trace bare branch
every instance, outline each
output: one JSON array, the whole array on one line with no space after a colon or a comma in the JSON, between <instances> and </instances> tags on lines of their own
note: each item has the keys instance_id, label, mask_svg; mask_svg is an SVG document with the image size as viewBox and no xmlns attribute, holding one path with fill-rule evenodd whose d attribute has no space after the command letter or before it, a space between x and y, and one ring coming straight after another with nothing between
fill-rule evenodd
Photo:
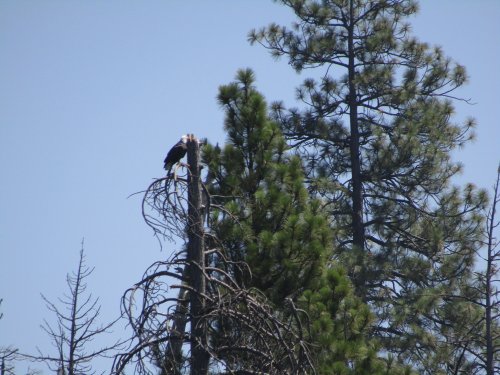
<instances>
[{"instance_id":1,"label":"bare branch","mask_svg":"<svg viewBox=\"0 0 500 375\"><path fill-rule=\"evenodd\" d=\"M251 274L246 263L233 261L219 241L210 231L209 223L195 232L189 232L190 224L209 216L211 210L220 210L219 206L213 204L206 188L201 186L202 204L197 206L188 197L189 182L192 181L190 169L185 165L180 165L181 174L174 173L166 177L156 180L145 191L143 201L143 218L160 239L172 240L176 237L186 241L187 233L191 233L187 246L188 250L197 236L202 239L203 262L193 260L189 251L184 248L172 254L167 261L156 262L148 268L140 281L126 291L122 298L122 311L133 331L131 346L115 358L112 374L122 374L127 367L133 367L136 374L154 374L159 367L161 374L184 374L193 364L189 362L194 350L183 352L183 347L190 343L208 353L210 369L213 373L230 374L294 374L315 373L307 340L308 317L291 302L286 308L275 309L263 294L254 289L248 289L238 283L234 276L236 270L241 274ZM201 288L193 283L193 275L200 276L205 286ZM193 309L193 303L196 299L204 302ZM199 170L197 165L190 165L191 170ZM173 289L178 289L177 295L173 294ZM217 197L219 203L224 197Z\"/></svg>"},{"instance_id":2,"label":"bare branch","mask_svg":"<svg viewBox=\"0 0 500 375\"><path fill-rule=\"evenodd\" d=\"M94 270L86 265L82 239L82 247L80 251L79 263L76 272L67 275L66 279L69 290L69 294L58 300L61 307L52 302L42 294L42 298L50 312L54 313L57 322L53 326L45 319L41 327L47 334L56 350L54 355L45 354L38 349L38 355L23 354L24 357L34 361L43 362L52 370L70 375L83 374L95 374L91 362L97 357L103 357L120 348L123 343L117 341L112 344L92 350L89 349L90 344L96 337L110 332L110 328L116 323L118 319L105 324L97 324L101 312L98 298L94 298L91 293L87 293L86 279L91 276Z\"/></svg>"}]
</instances>

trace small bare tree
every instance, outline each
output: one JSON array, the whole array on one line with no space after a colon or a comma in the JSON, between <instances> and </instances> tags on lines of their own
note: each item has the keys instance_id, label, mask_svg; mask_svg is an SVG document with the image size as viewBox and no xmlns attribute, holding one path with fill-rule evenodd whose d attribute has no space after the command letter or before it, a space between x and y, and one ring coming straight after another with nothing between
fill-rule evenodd
<instances>
[{"instance_id":1,"label":"small bare tree","mask_svg":"<svg viewBox=\"0 0 500 375\"><path fill-rule=\"evenodd\" d=\"M0 348L0 375L13 375L14 373L14 365L12 364L17 358L18 354L18 350L11 347L7 347L5 348Z\"/></svg>"},{"instance_id":2,"label":"small bare tree","mask_svg":"<svg viewBox=\"0 0 500 375\"><path fill-rule=\"evenodd\" d=\"M487 214L487 232L486 255L484 259L486 262L486 269L481 278L484 288L483 298L481 305L484 310L485 331L481 341L482 352L477 356L485 370L487 375L492 375L500 373L500 324L499 320L500 316L500 290L498 290L500 261L500 242L496 235L496 231L500 225L500 221L496 215L500 198L500 164L497 171L497 178L493 188L493 201L490 209Z\"/></svg>"},{"instance_id":3,"label":"small bare tree","mask_svg":"<svg viewBox=\"0 0 500 375\"><path fill-rule=\"evenodd\" d=\"M498 167L496 181L493 187L493 198L491 204L484 214L486 219L484 241L482 249L478 250L477 256L485 263L485 268L476 272L473 282L464 289L464 294L456 297L463 302L459 306L467 311L466 318L460 327L453 327L451 339L455 349L456 362L468 360L469 364L465 370L467 374L479 374L492 375L500 373L500 291L499 287L500 281L500 242L498 238L498 230L500 223L498 216L498 210L500 202L500 166ZM462 374L465 372L459 372L460 366L455 366L448 373L453 374Z\"/></svg>"},{"instance_id":4,"label":"small bare tree","mask_svg":"<svg viewBox=\"0 0 500 375\"><path fill-rule=\"evenodd\" d=\"M67 275L66 280L70 294L58 299L61 307L52 302L42 294L42 297L50 311L55 314L57 324L51 325L46 319L41 327L48 335L57 351L55 355L44 354L39 348L37 356L27 355L30 359L46 363L50 369L61 375L86 375L95 373L91 363L95 358L108 355L113 350L118 349L120 342L96 349L89 348L96 337L109 332L109 330L118 319L110 323L100 325L98 322L100 314L99 298L93 298L92 293L88 293L86 280L95 270L86 265L83 245L83 240L76 272Z\"/></svg>"},{"instance_id":5,"label":"small bare tree","mask_svg":"<svg viewBox=\"0 0 500 375\"><path fill-rule=\"evenodd\" d=\"M14 367L13 363L17 360L19 356L18 349L17 349L10 346L6 347L0 347L0 375L14 375ZM0 308L4 300L0 298ZM0 313L0 319L4 318L3 317L3 313Z\"/></svg>"}]
</instances>

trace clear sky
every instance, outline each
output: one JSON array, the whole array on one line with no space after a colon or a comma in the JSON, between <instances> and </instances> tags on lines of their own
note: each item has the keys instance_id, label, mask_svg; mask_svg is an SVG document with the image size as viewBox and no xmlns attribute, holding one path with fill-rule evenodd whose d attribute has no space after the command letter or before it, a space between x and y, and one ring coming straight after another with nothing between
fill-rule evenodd
<instances>
[{"instance_id":1,"label":"clear sky","mask_svg":"<svg viewBox=\"0 0 500 375\"><path fill-rule=\"evenodd\" d=\"M175 245L169 244L161 252L152 232L142 221L139 197L126 197L145 188L153 178L163 176L163 157L181 135L188 132L215 142L223 143L222 114L215 100L218 86L230 82L239 68L251 67L257 75L257 86L269 101L282 100L290 106L294 106L294 89L308 73L298 77L283 61L274 61L262 47L249 45L245 39L249 30L273 22L288 24L294 17L288 9L269 0L240 0L86 1L50 0L44 1L0 0L0 296L4 301L0 309L4 316L0 323L0 347L11 345L34 354L36 345L48 352L51 344L38 325L51 317L40 297L40 292L54 301L66 291L65 275L76 268L80 243L84 237L88 264L96 267L88 287L101 301L104 321L118 316L121 294L140 278L147 266L156 260L166 258ZM500 76L500 0L422 0L420 14L411 20L415 33L421 40L442 46L446 54L467 67L471 82L458 93L477 104L457 104L456 122L471 116L478 121L477 140L453 155L466 166L457 183L471 182L488 189L493 182L500 157L500 123L498 119Z\"/></svg>"}]
</instances>

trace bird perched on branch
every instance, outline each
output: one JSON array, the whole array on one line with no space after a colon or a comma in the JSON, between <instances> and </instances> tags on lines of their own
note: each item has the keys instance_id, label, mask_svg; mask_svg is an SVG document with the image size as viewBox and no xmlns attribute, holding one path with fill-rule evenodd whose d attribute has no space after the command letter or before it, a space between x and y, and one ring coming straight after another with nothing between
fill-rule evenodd
<instances>
[{"instance_id":1,"label":"bird perched on branch","mask_svg":"<svg viewBox=\"0 0 500 375\"><path fill-rule=\"evenodd\" d=\"M180 161L185 155L187 151L187 147L188 135L183 135L178 143L175 144L169 151L164 161L164 169L168 171L172 168L172 166Z\"/></svg>"}]
</instances>

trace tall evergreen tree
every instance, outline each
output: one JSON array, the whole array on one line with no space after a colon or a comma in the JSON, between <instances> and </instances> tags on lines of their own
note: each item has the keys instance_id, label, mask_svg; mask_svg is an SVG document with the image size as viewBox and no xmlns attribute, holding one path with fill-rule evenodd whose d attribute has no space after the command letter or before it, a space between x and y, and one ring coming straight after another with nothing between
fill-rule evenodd
<instances>
[{"instance_id":1,"label":"tall evergreen tree","mask_svg":"<svg viewBox=\"0 0 500 375\"><path fill-rule=\"evenodd\" d=\"M344 262L358 294L374 308L378 318L373 330L383 342L386 349L408 363L417 363L427 374L445 371L446 366L437 350L443 341L444 315L450 310L460 286L470 278L476 249L480 239L480 217L478 210L485 202L485 195L468 186L462 190L451 186L450 180L462 167L450 160L450 153L472 137L473 120L460 124L452 122L454 90L466 82L466 69L446 58L440 48L432 48L410 36L410 26L403 20L417 12L417 4L411 0L368 1L364 0L280 0L293 10L298 19L291 29L273 24L250 34L249 39L268 48L275 57L285 56L298 73L307 68L319 68L318 79L306 79L296 95L305 104L304 108L286 111L279 102L273 107L286 139L304 159L309 192L325 201L324 207L335 221L336 256Z\"/></svg>"},{"instance_id":2,"label":"tall evergreen tree","mask_svg":"<svg viewBox=\"0 0 500 375\"><path fill-rule=\"evenodd\" d=\"M325 249L331 245L331 237L325 216L320 214L318 203L309 201L303 183L303 176L299 158L286 155L286 144L276 123L269 120L265 101L253 86L254 76L250 70L240 70L237 76L237 82L220 88L218 99L226 112L225 127L229 139L223 150L216 148L207 148L206 153L210 167L210 175L214 177L210 187L216 196L231 197L227 207L232 216L219 221L214 227L218 229L217 238L222 239L233 260L243 260L249 263L252 277L240 280L244 284L256 287L267 294L275 302L299 293L313 283L321 272L325 259ZM234 225L234 216L239 224Z\"/></svg>"},{"instance_id":3,"label":"tall evergreen tree","mask_svg":"<svg viewBox=\"0 0 500 375\"><path fill-rule=\"evenodd\" d=\"M249 287L258 288L272 300L280 314L288 314L287 306L292 303L306 311L310 319L311 327L308 337L312 341L315 360L320 374L398 374L407 371L394 365L391 360L382 360L377 357L378 348L375 341L367 338L372 317L367 307L353 292L351 285L342 268L326 260L327 256L332 250L331 230L319 200L309 198L304 183L304 176L299 158L290 154L277 124L269 119L264 98L254 87L254 74L249 70L240 70L237 75L236 81L220 88L218 99L226 114L225 127L228 137L227 143L222 149L208 145L204 149L204 159L209 168L208 174L209 188L214 204L224 206L225 210L217 212L211 217L210 226L233 262L245 261L251 272L239 274L239 282Z\"/></svg>"}]
</instances>

